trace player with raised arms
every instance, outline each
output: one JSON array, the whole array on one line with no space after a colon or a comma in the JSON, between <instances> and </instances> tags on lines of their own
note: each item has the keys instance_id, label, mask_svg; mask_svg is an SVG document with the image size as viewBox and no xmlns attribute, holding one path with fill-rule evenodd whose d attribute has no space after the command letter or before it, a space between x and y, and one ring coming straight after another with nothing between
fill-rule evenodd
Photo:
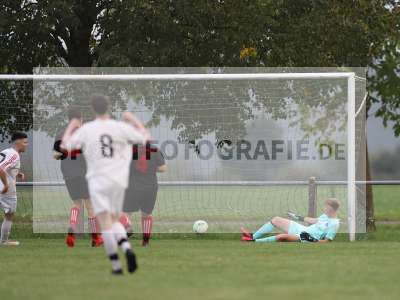
<instances>
[{"instance_id":1,"label":"player with raised arms","mask_svg":"<svg viewBox=\"0 0 400 300\"><path fill-rule=\"evenodd\" d=\"M25 152L28 145L27 135L22 132L14 132L11 137L12 147L6 149L0 152L0 207L4 212L4 218L1 227L0 245L9 245L14 246L19 245L18 241L9 240L9 237L11 230L13 218L17 208L17 202L16 179L24 180L25 176L20 170L21 165L20 160L20 153Z\"/></svg>"},{"instance_id":2,"label":"player with raised arms","mask_svg":"<svg viewBox=\"0 0 400 300\"><path fill-rule=\"evenodd\" d=\"M87 165L87 171L86 178L88 182L90 197L94 212L100 224L106 252L111 262L113 274L123 274L118 254L118 246L120 246L126 257L129 272L133 273L137 269L136 257L127 238L126 230L118 220L122 209L125 191L128 185L129 168L132 157L132 143L145 143L149 136L142 123L135 118L133 114L127 112L123 113L124 122L112 120L108 112L110 102L108 97L100 95L91 96L91 105L96 116L95 120L86 123L80 128L80 120L74 119L68 125L62 141L61 148L71 151L73 149L82 149Z\"/></svg>"},{"instance_id":3,"label":"player with raised arms","mask_svg":"<svg viewBox=\"0 0 400 300\"><path fill-rule=\"evenodd\" d=\"M320 243L333 241L339 228L339 220L337 217L337 212L340 205L338 200L334 198L329 198L325 200L323 214L317 218L305 217L289 212L288 215L292 220L280 217L275 217L269 222L265 224L259 229L255 233L251 233L242 228L242 241L262 243L281 242L318 242ZM266 237L264 236L274 231L277 229L281 230L285 233ZM303 222L309 225L307 226L301 224L295 221Z\"/></svg>"},{"instance_id":4,"label":"player with raised arms","mask_svg":"<svg viewBox=\"0 0 400 300\"><path fill-rule=\"evenodd\" d=\"M89 193L87 181L85 177L86 171L86 163L84 158L80 149L69 152L60 148L61 141L64 134L65 130L61 130L57 133L53 147L54 154L53 157L57 160L61 160L61 171L63 175L68 193L73 202L70 213L68 233L65 241L68 247L74 247L75 243L75 235L80 214L84 206L86 208L88 216L88 223L91 233L93 247L101 246L103 242L95 215L94 215L91 203L89 199ZM82 125L82 115L81 111L75 108L70 108L68 112L69 122L73 119L79 120Z\"/></svg>"}]
</instances>

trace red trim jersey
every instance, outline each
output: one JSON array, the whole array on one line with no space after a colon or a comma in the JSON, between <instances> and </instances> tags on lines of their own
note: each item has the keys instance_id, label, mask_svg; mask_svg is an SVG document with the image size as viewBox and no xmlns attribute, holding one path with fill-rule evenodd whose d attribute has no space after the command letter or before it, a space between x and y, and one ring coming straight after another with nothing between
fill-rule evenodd
<instances>
[{"instance_id":1,"label":"red trim jersey","mask_svg":"<svg viewBox=\"0 0 400 300\"><path fill-rule=\"evenodd\" d=\"M8 148L0 152L0 166L6 173L9 187L8 192L1 195L11 198L17 198L16 189L16 177L19 172L20 168L20 156L18 152L13 148ZM0 179L0 192L3 188L3 184Z\"/></svg>"}]
</instances>

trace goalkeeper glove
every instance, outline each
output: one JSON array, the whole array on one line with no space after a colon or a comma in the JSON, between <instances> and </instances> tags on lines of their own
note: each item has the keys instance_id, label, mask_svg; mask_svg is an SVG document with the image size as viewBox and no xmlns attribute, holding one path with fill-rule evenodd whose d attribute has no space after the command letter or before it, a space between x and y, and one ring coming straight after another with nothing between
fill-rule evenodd
<instances>
[{"instance_id":1,"label":"goalkeeper glove","mask_svg":"<svg viewBox=\"0 0 400 300\"><path fill-rule=\"evenodd\" d=\"M291 212L287 212L288 217L292 219L292 220L299 221L303 222L304 221L304 217Z\"/></svg>"}]
</instances>

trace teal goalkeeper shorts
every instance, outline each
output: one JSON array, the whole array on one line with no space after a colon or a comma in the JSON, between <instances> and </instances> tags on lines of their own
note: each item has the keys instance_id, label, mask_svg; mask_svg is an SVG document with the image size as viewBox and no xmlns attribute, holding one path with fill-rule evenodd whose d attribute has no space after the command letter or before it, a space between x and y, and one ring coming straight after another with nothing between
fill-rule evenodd
<instances>
[{"instance_id":1,"label":"teal goalkeeper shorts","mask_svg":"<svg viewBox=\"0 0 400 300\"><path fill-rule=\"evenodd\" d=\"M300 238L300 235L301 233L306 231L307 229L306 227L296 222L292 221L290 221L289 229L288 230L288 234L295 235Z\"/></svg>"}]
</instances>

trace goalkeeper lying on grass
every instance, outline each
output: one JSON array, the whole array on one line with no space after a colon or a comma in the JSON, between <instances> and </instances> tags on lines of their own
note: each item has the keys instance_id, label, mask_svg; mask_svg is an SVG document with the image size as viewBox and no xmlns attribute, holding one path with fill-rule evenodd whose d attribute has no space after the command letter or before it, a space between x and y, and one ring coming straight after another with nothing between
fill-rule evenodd
<instances>
[{"instance_id":1,"label":"goalkeeper lying on grass","mask_svg":"<svg viewBox=\"0 0 400 300\"><path fill-rule=\"evenodd\" d=\"M242 241L251 241L263 243L274 242L328 242L334 239L339 228L339 219L337 219L337 212L339 208L339 201L333 198L329 198L325 201L323 213L320 217L316 218L304 217L288 212L288 215L292 220L280 217L275 217L269 222L265 224L253 234L242 228ZM277 229L281 229L285 233L266 237L265 235L274 231ZM299 221L308 224L308 226L303 225L294 221Z\"/></svg>"}]
</instances>

